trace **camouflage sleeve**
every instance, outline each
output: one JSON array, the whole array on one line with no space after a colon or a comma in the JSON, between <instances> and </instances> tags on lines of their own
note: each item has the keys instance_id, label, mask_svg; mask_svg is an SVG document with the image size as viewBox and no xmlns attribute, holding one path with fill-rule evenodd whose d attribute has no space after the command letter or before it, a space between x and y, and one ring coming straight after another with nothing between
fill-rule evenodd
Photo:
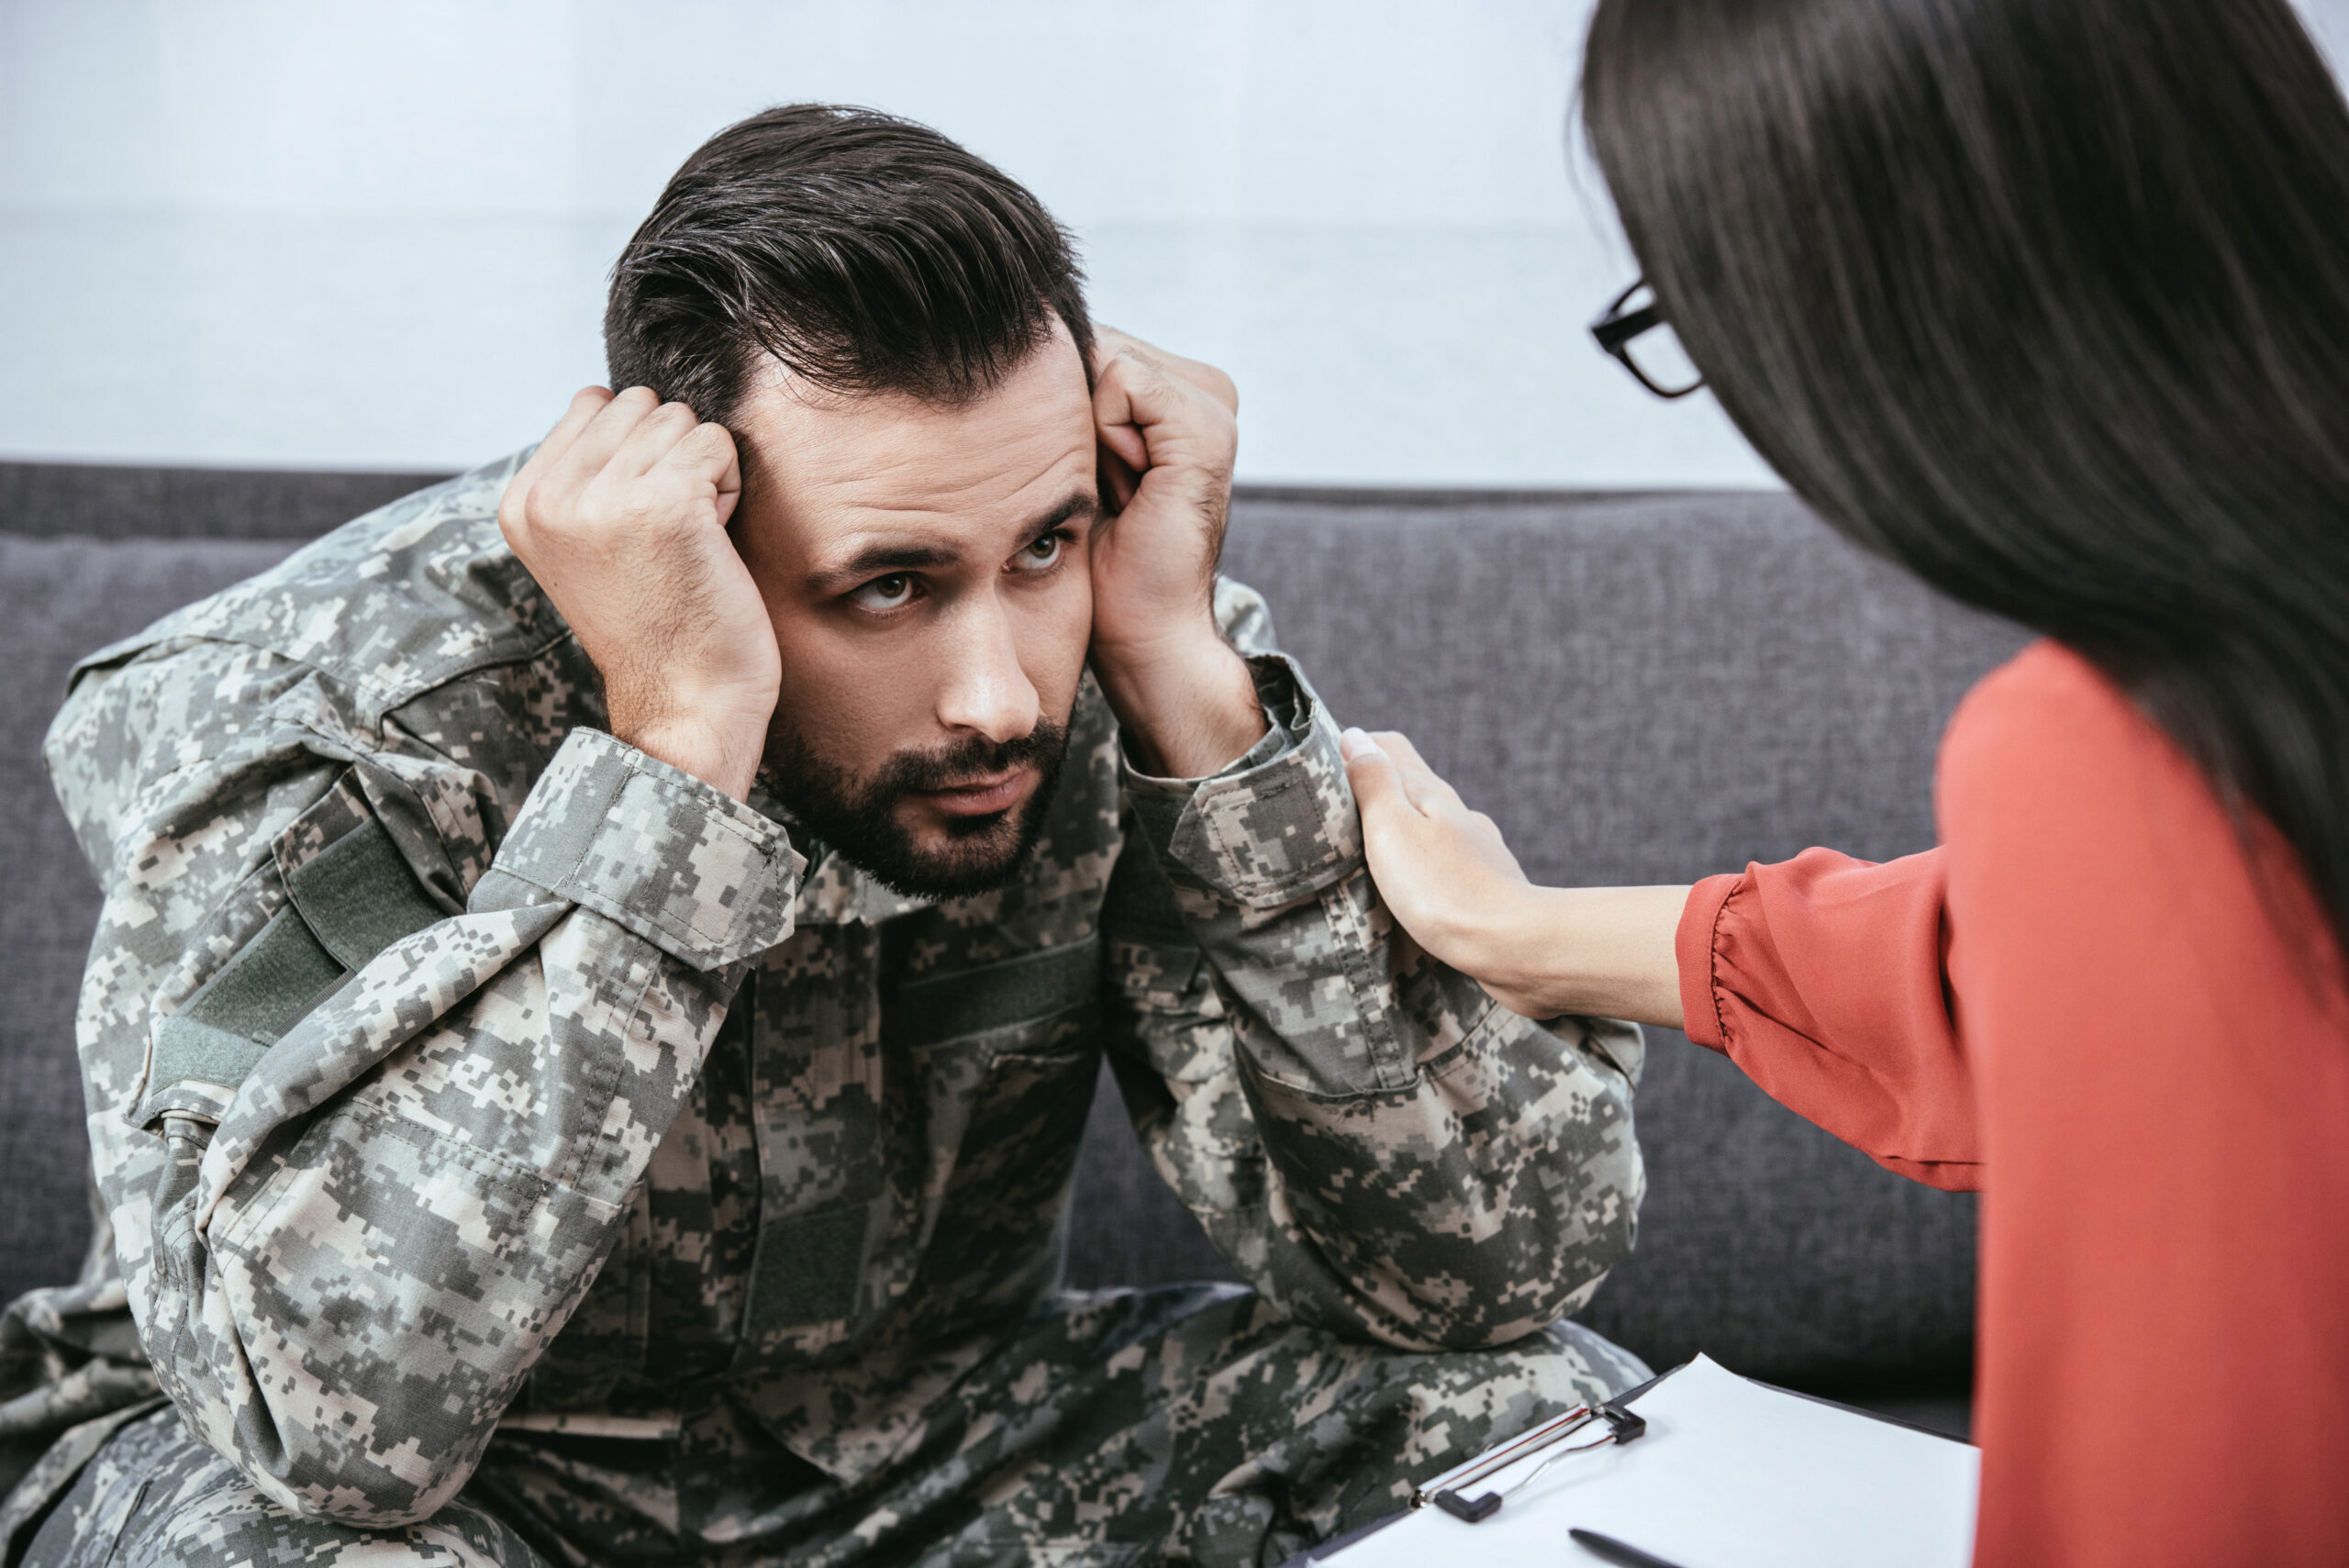
<instances>
[{"instance_id":1,"label":"camouflage sleeve","mask_svg":"<svg viewBox=\"0 0 2349 1568\"><path fill-rule=\"evenodd\" d=\"M1106 910L1117 1065L1152 1160L1251 1283L1292 1316L1410 1350L1504 1344L1574 1311L1630 1248L1644 1179L1630 1112L1642 1044L1635 1025L1573 1017L1535 1023L1497 1006L1473 981L1429 959L1392 925L1367 873L1334 725L1295 665L1273 651L1261 600L1227 584L1218 606L1251 662L1273 730L1246 758L1204 782L1126 777L1130 832Z\"/></svg>"},{"instance_id":2,"label":"camouflage sleeve","mask_svg":"<svg viewBox=\"0 0 2349 1568\"><path fill-rule=\"evenodd\" d=\"M626 1197L691 1088L747 959L785 936L800 863L774 824L707 786L594 730L573 730L500 833L506 812L481 773L400 738L395 722L364 742L309 696L317 677L262 651L201 643L84 679L50 735L50 768L106 889L78 1024L98 1175L139 1334L161 1383L192 1429L273 1499L306 1514L386 1527L429 1518L463 1485L526 1373L579 1302L623 1221Z\"/></svg>"}]
</instances>

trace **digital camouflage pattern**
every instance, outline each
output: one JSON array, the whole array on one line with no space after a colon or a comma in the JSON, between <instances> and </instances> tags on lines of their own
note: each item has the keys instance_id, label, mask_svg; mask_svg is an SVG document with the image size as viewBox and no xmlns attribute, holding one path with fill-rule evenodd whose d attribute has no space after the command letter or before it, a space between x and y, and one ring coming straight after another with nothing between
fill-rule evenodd
<instances>
[{"instance_id":1,"label":"digital camouflage pattern","mask_svg":"<svg viewBox=\"0 0 2349 1568\"><path fill-rule=\"evenodd\" d=\"M1097 1478L1045 1536L1089 1552L1153 1509L1206 1551L1206 1494L1249 1496L1272 1435L1360 1462L1351 1417L1306 1418L1317 1385L1333 1400L1422 1399L1422 1420L1385 1418L1392 1449L1432 1454L1631 1375L1635 1362L1564 1329L1493 1356L1573 1310L1629 1247L1642 1182L1629 1107L1641 1042L1629 1024L1520 1019L1397 936L1367 878L1334 728L1246 589L1219 585L1218 613L1253 668L1272 728L1250 754L1205 782L1139 775L1088 679L1044 836L1021 877L1001 892L941 904L896 895L790 830L773 799L739 803L607 736L596 672L498 535L494 514L513 459L394 504L86 662L47 743L51 775L106 895L77 1024L99 1192L113 1246L79 1287L28 1296L0 1329L0 1433L78 1426L10 1501L12 1529L91 1452L148 1443L144 1463L247 1517L302 1523L309 1544L448 1521L508 1485L495 1515L515 1528L551 1492L512 1475L602 1475L634 1524L585 1539L687 1526L626 1477L729 1452L763 1479L687 1533L756 1553L847 1509L879 1562L955 1510L1001 1501L975 1541L1022 1521L1020 1469L1060 1445ZM1060 1223L1098 1064L1107 1051L1152 1161L1254 1287L1254 1295L1060 1296ZM1278 1394L1266 1407L1207 1396L1208 1369L1248 1362ZM1263 1485L1306 1530L1335 1520L1339 1491ZM1111 1397L1118 1357L1156 1368L1146 1396ZM1106 1435L1147 1429L1130 1462L1104 1457ZM122 1413L157 1385L178 1415ZM117 1328L127 1305L152 1383Z\"/></svg>"},{"instance_id":2,"label":"digital camouflage pattern","mask_svg":"<svg viewBox=\"0 0 2349 1568\"><path fill-rule=\"evenodd\" d=\"M97 1568L116 1562L210 1568L217 1564L623 1563L928 1564L946 1568L1030 1562L1109 1566L1162 1561L1170 1541L1200 1563L1273 1563L1349 1522L1404 1507L1412 1485L1563 1407L1643 1377L1645 1370L1588 1331L1563 1323L1505 1351L1418 1355L1352 1342L1291 1321L1237 1286L1197 1285L1066 1298L1025 1323L931 1414L907 1456L860 1485L837 1482L783 1449L733 1401L713 1392L686 1402L676 1435L665 1440L611 1440L501 1427L466 1488L424 1525L369 1531L304 1518L268 1498L163 1410L146 1415L100 1452L34 1540L25 1568Z\"/></svg>"}]
</instances>

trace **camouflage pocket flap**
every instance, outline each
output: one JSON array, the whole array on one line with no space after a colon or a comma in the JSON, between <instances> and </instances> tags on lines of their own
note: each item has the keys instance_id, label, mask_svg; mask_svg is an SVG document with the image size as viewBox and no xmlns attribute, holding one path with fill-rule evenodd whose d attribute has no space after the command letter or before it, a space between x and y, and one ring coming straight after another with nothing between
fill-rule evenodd
<instances>
[{"instance_id":1,"label":"camouflage pocket flap","mask_svg":"<svg viewBox=\"0 0 2349 1568\"><path fill-rule=\"evenodd\" d=\"M912 982L885 996L883 1032L893 1043L918 1047L988 1032L1048 1018L1097 998L1099 982L1099 943L1092 938L980 968Z\"/></svg>"},{"instance_id":2,"label":"camouflage pocket flap","mask_svg":"<svg viewBox=\"0 0 2349 1568\"><path fill-rule=\"evenodd\" d=\"M856 1314L868 1255L878 1225L885 1219L885 1198L844 1203L805 1214L782 1218L763 1225L755 1246L748 1303L745 1310L746 1343L756 1347L779 1331L848 1319Z\"/></svg>"}]
</instances>

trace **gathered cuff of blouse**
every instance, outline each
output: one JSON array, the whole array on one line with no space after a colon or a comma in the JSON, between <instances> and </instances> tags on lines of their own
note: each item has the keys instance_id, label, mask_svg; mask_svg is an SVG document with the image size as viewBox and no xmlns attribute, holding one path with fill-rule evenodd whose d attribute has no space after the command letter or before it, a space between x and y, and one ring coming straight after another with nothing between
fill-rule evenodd
<instances>
[{"instance_id":1,"label":"gathered cuff of blouse","mask_svg":"<svg viewBox=\"0 0 2349 1568\"><path fill-rule=\"evenodd\" d=\"M1897 1173L1946 1191L1976 1189L1982 1163L1975 1084L1960 1042L1946 977L1950 946L1943 851L1939 849L1879 864L1814 848L1788 862L1705 879L1693 888L1677 929L1675 946L1687 1031L1692 1041L1725 1053L1771 1097Z\"/></svg>"}]
</instances>

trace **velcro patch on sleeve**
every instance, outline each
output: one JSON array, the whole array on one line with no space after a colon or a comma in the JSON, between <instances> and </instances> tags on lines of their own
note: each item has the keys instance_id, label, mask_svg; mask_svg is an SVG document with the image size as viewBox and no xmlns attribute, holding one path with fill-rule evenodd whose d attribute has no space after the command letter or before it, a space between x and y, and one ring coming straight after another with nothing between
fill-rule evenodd
<instances>
[{"instance_id":1,"label":"velcro patch on sleeve","mask_svg":"<svg viewBox=\"0 0 2349 1568\"><path fill-rule=\"evenodd\" d=\"M296 909L324 949L348 970L357 972L392 944L443 917L380 822L371 819L329 844L285 875L286 887Z\"/></svg>"},{"instance_id":2,"label":"velcro patch on sleeve","mask_svg":"<svg viewBox=\"0 0 2349 1568\"><path fill-rule=\"evenodd\" d=\"M387 947L443 917L380 822L369 818L348 830L282 876L291 901L173 1014L156 1022L140 1122L147 1123L166 1111L195 1109L210 1116L219 1096L191 1086L234 1092L273 1044Z\"/></svg>"},{"instance_id":3,"label":"velcro patch on sleeve","mask_svg":"<svg viewBox=\"0 0 2349 1568\"><path fill-rule=\"evenodd\" d=\"M226 966L198 989L178 1011L156 1023L149 1076L150 1094L186 1081L235 1089L271 1045L343 981L349 972L317 940L295 910L281 910Z\"/></svg>"}]
</instances>

